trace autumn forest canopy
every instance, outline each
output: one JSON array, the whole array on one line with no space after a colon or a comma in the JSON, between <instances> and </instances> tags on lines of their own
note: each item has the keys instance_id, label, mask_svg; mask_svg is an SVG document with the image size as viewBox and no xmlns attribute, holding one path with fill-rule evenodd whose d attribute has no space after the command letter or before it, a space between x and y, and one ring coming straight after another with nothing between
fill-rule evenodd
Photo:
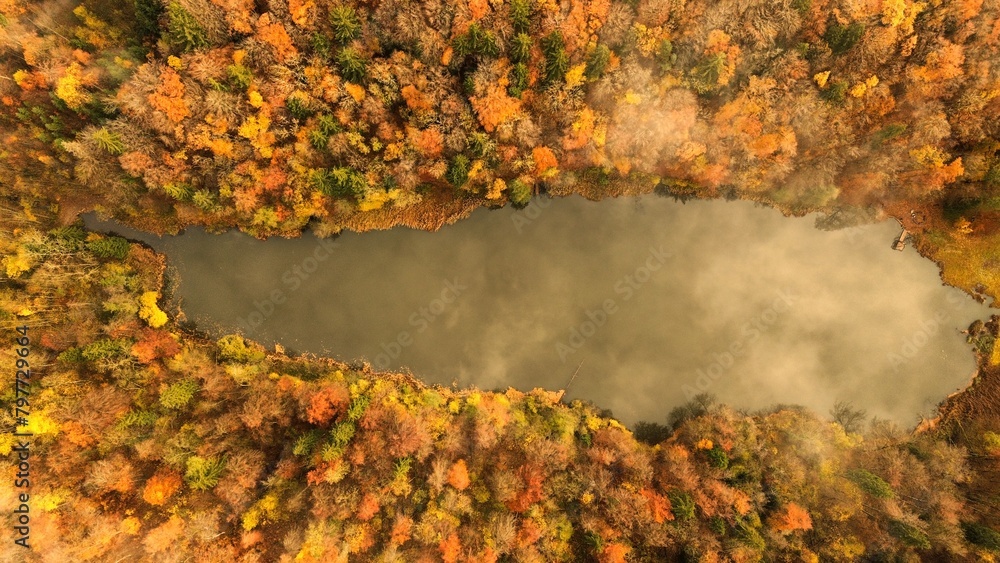
<instances>
[{"instance_id":1,"label":"autumn forest canopy","mask_svg":"<svg viewBox=\"0 0 1000 563\"><path fill-rule=\"evenodd\" d=\"M344 3L227 0L36 2L3 3L0 115L5 132L4 185L9 193L57 200L66 210L100 209L120 219L152 230L175 230L189 224L238 227L259 236L296 233L309 226L322 233L408 225L432 229L479 206L524 205L533 193L580 193L591 198L653 191L683 197L741 197L776 205L790 213L824 210L836 225L896 215L916 234L922 251L943 262L946 281L973 290L996 295L1000 169L997 158L997 5L981 0L950 2L793 0L767 3L656 1L460 1Z\"/></svg>"},{"instance_id":2,"label":"autumn forest canopy","mask_svg":"<svg viewBox=\"0 0 1000 563\"><path fill-rule=\"evenodd\" d=\"M164 305L164 257L125 239L88 232L75 221L78 213L95 209L141 229L162 232L200 224L215 230L236 227L259 237L411 226L433 230L480 207L523 206L535 195L602 197L650 193L681 198L743 198L798 214L819 211L821 228L837 228L894 216L911 232L920 252L940 262L943 280L989 300L1000 296L1000 7L996 0L935 1L481 0L330 2L318 0L102 0L42 2L0 0L0 324L30 341L32 366L31 549L14 544L16 530L3 526L0 560L331 561L351 559L397 561L838 561L993 560L1000 555L1000 349L996 319L970 327L968 337L981 369L971 389L947 399L936 422L910 432L842 405L828 416L786 406L749 414L700 397L657 421L628 430L595 405L563 401L560 392L458 390L427 386L410 376L372 372L371 367L272 353L236 334L213 341L182 329ZM0 505L17 507L17 442L9 431L0 437L5 460ZM2 390L4 429L16 429L14 384ZM16 353L5 344L0 359L13 367Z\"/></svg>"}]
</instances>

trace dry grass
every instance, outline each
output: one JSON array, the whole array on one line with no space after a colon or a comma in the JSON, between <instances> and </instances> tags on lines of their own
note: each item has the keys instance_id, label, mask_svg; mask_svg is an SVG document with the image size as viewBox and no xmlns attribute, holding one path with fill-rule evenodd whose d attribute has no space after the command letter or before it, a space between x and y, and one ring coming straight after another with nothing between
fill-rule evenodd
<instances>
[{"instance_id":1,"label":"dry grass","mask_svg":"<svg viewBox=\"0 0 1000 563\"><path fill-rule=\"evenodd\" d=\"M1000 253L1000 233L986 236L971 236L953 235L944 241L944 245L931 250L931 258L938 262L942 269L941 278L946 283L973 292L993 297L993 307L1000 307Z\"/></svg>"}]
</instances>

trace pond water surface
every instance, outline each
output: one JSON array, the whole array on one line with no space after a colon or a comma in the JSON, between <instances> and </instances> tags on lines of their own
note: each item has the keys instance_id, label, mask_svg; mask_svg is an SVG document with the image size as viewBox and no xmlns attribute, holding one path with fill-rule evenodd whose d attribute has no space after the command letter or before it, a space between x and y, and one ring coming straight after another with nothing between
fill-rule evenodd
<instances>
[{"instance_id":1,"label":"pond water surface","mask_svg":"<svg viewBox=\"0 0 1000 563\"><path fill-rule=\"evenodd\" d=\"M890 248L899 226L893 221L830 232L814 229L815 217L785 218L777 211L745 202L693 201L683 205L665 198L649 197L588 202L581 198L537 199L526 209L477 210L471 217L433 233L401 228L321 240L313 236L259 241L235 231L216 236L194 228L179 236L157 237L86 217L88 226L141 240L165 254L178 282L174 293L188 320L213 336L239 331L267 346L278 342L293 351L322 353L345 360L366 359L381 369L407 369L429 382L484 388L567 388L567 398L585 398L613 411L622 421L664 421L669 411L702 390L740 408L755 409L778 403L798 403L825 414L837 400L847 400L875 415L913 425L948 394L965 385L976 367L961 330L992 311L959 291L941 284L936 265L909 248L900 254Z\"/></svg>"}]
</instances>

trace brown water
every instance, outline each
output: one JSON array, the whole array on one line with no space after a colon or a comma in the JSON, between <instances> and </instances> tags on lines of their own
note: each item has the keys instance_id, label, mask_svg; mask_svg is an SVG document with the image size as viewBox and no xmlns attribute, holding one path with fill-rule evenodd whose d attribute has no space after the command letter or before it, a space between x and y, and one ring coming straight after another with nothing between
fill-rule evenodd
<instances>
[{"instance_id":1,"label":"brown water","mask_svg":"<svg viewBox=\"0 0 1000 563\"><path fill-rule=\"evenodd\" d=\"M568 389L567 398L585 398L611 410L624 421L663 421L670 410L701 390L739 407L756 410L776 403L797 403L826 414L836 400L848 400L872 414L912 425L951 392L965 385L974 370L973 356L959 331L991 311L959 291L941 284L936 266L909 248L901 253L889 248L899 229L894 221L830 232L814 229L814 217L794 218L745 202L696 201L683 204L654 196L589 202L579 198L537 200L524 210L479 210L466 220L432 233L406 229L343 235L334 241L314 238L257 240L235 232L215 236L194 228L180 236L159 238L88 218L88 226L140 239L165 254L179 281L175 292L188 320L215 336L238 331L265 344L280 343L292 351L324 353L346 360L365 359L381 369L408 368L427 381L465 386Z\"/></svg>"}]
</instances>

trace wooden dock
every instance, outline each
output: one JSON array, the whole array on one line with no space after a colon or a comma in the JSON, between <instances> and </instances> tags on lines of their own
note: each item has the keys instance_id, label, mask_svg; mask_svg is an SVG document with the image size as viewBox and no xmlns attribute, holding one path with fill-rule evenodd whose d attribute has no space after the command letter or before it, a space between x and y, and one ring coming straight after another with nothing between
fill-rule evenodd
<instances>
[{"instance_id":1,"label":"wooden dock","mask_svg":"<svg viewBox=\"0 0 1000 563\"><path fill-rule=\"evenodd\" d=\"M892 247L898 251L903 251L905 247L905 242L909 234L907 230L903 228L897 240L895 240Z\"/></svg>"}]
</instances>

